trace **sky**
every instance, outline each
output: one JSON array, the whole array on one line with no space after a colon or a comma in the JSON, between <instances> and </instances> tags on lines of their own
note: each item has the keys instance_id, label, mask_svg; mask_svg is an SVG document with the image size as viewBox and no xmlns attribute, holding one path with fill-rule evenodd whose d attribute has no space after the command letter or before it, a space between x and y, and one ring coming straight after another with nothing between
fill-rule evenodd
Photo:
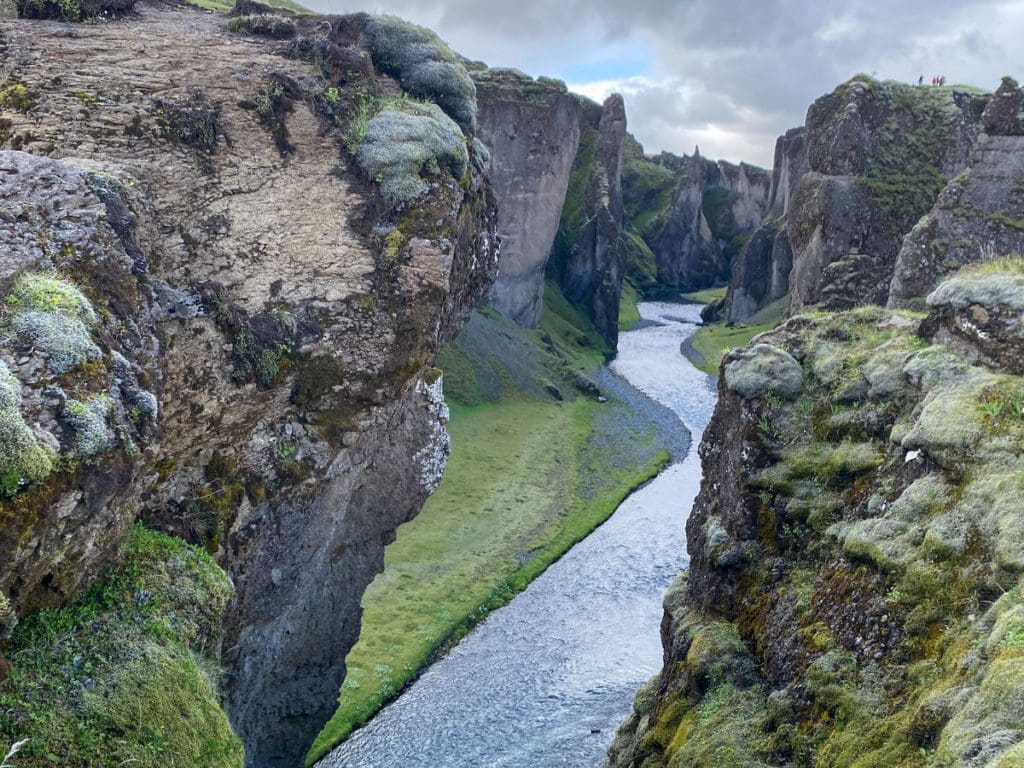
<instances>
[{"instance_id":1,"label":"sky","mask_svg":"<svg viewBox=\"0 0 1024 768\"><path fill-rule=\"evenodd\" d=\"M545 75L565 80L571 89L599 101L616 90L626 97L628 127L649 153L667 151L690 154L698 144L704 156L771 167L776 136L802 123L809 103L858 72L915 83L919 75L945 74L949 83L966 83L994 89L1006 73L1024 80L1024 0L640 0L364 0L304 0L314 10L333 13L364 11L395 14L433 29L463 56L497 66L515 68L534 76Z\"/></svg>"}]
</instances>

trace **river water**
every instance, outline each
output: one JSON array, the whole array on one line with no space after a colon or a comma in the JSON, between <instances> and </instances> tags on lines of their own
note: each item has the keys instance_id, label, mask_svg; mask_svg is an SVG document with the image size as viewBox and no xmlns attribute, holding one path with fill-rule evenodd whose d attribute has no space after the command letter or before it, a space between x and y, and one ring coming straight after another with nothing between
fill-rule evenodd
<instances>
[{"instance_id":1,"label":"river water","mask_svg":"<svg viewBox=\"0 0 1024 768\"><path fill-rule=\"evenodd\" d=\"M701 306L642 302L639 309L646 326L621 335L612 371L674 413L693 437L688 455L624 501L609 520L559 560L505 607L498 609L391 704L319 763L320 768L535 768L562 766L592 768L600 764L619 724L628 716L635 691L662 666L659 630L664 590L686 565L684 524L700 483L700 464L695 451L716 401L711 380L682 357L679 345L695 332Z\"/></svg>"}]
</instances>

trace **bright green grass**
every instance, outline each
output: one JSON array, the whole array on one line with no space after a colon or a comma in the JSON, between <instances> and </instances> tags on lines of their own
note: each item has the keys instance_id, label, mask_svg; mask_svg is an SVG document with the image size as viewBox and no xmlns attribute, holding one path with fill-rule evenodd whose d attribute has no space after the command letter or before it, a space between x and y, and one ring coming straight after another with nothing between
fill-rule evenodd
<instances>
[{"instance_id":1,"label":"bright green grass","mask_svg":"<svg viewBox=\"0 0 1024 768\"><path fill-rule=\"evenodd\" d=\"M524 401L451 408L452 454L442 484L415 519L399 528L396 542L386 549L384 571L366 591L360 640L347 657L347 674L336 713L311 749L310 757L316 760L365 721L420 673L436 651L455 641L492 610L504 604L572 546L603 522L632 490L655 475L669 458L661 451L644 467L615 467L611 461L595 467L595 457L585 449L596 410L607 406L580 398L571 403ZM601 477L599 489L584 500L583 476Z\"/></svg>"},{"instance_id":2,"label":"bright green grass","mask_svg":"<svg viewBox=\"0 0 1024 768\"><path fill-rule=\"evenodd\" d=\"M638 307L638 303L640 299L637 289L628 283L624 282L620 299L618 323L618 331L623 332L628 331L631 327L641 319Z\"/></svg>"},{"instance_id":3,"label":"bright green grass","mask_svg":"<svg viewBox=\"0 0 1024 768\"><path fill-rule=\"evenodd\" d=\"M234 0L186 0L189 4L206 10L210 10L227 13L231 11L234 7ZM266 5L303 14L314 14L315 12L291 0L259 0Z\"/></svg>"},{"instance_id":4,"label":"bright green grass","mask_svg":"<svg viewBox=\"0 0 1024 768\"><path fill-rule=\"evenodd\" d=\"M683 295L683 298L694 303L709 304L724 298L728 289L726 286L706 289Z\"/></svg>"},{"instance_id":5,"label":"bright green grass","mask_svg":"<svg viewBox=\"0 0 1024 768\"><path fill-rule=\"evenodd\" d=\"M737 324L731 327L723 323L715 323L701 327L690 341L690 347L699 354L688 354L688 358L698 369L712 376L718 375L722 358L732 349L746 345L758 334L771 330L779 325L785 317L789 304L789 297L787 296L767 306L750 318L750 325Z\"/></svg>"}]
</instances>

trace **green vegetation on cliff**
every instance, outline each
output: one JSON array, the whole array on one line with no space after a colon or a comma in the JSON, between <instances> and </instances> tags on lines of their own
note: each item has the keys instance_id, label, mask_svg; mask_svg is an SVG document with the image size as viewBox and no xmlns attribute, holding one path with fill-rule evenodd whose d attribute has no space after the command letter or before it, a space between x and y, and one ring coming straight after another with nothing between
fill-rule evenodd
<instances>
[{"instance_id":1,"label":"green vegetation on cliff","mask_svg":"<svg viewBox=\"0 0 1024 768\"><path fill-rule=\"evenodd\" d=\"M10 663L10 677L0 684L0 755L15 741L28 740L14 761L18 768L42 768L57 765L119 768L123 766L241 768L243 746L232 732L218 699L216 683L222 615L233 592L229 579L205 552L165 535L137 526L123 549L123 562L67 608L43 611L19 623L10 639L0 644Z\"/></svg>"},{"instance_id":2,"label":"green vegetation on cliff","mask_svg":"<svg viewBox=\"0 0 1024 768\"><path fill-rule=\"evenodd\" d=\"M732 349L745 346L756 336L777 327L784 319L786 308L786 299L770 305L751 317L747 323L730 324L723 322L716 322L705 325L696 332L684 349L688 358L699 370L717 377L722 359ZM684 295L686 299L694 302L710 304L720 300L725 294L726 288L716 288Z\"/></svg>"},{"instance_id":3,"label":"green vegetation on cliff","mask_svg":"<svg viewBox=\"0 0 1024 768\"><path fill-rule=\"evenodd\" d=\"M962 272L929 296L930 316L867 307L836 314L818 312L799 315L739 354L727 357L719 405L706 435L705 484L687 528L692 571L666 595L666 668L637 698L633 715L611 748L613 767L642 766L837 768L1018 768L1022 764L1021 725L1024 721L1024 461L1024 383L1018 354L1001 357L1007 367L973 364L974 352L990 356L994 341L1011 349L1020 342L1019 325L998 320L1024 307L1024 284L1012 261ZM951 334L958 336L955 347L940 343Z\"/></svg>"},{"instance_id":4,"label":"green vegetation on cliff","mask_svg":"<svg viewBox=\"0 0 1024 768\"><path fill-rule=\"evenodd\" d=\"M656 474L669 457L656 443L653 428L616 399L603 404L585 390L593 386L586 377L602 363L608 350L585 318L549 283L545 294L543 319L538 330L519 329L489 309L475 314L461 336L440 357L451 414L452 454L441 485L416 519L399 528L397 541L386 549L384 571L365 593L361 639L349 654L338 712L322 733L309 757L318 757L364 722L419 674L438 652L449 646L489 612L503 604L609 516L632 490Z\"/></svg>"}]
</instances>

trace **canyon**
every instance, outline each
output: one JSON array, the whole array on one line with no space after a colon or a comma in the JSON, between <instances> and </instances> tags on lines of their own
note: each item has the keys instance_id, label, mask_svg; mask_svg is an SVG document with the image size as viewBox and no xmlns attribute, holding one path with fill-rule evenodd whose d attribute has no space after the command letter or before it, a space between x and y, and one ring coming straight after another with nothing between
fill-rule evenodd
<instances>
[{"instance_id":1,"label":"canyon","mask_svg":"<svg viewBox=\"0 0 1024 768\"><path fill-rule=\"evenodd\" d=\"M668 548L631 600L648 606L669 569L686 571L666 591L660 642L630 713L617 698L590 740L610 768L812 766L1016 768L1024 756L1024 91L1007 77L993 93L960 86L927 88L858 75L812 103L804 124L778 138L772 170L692 156L651 155L628 132L624 99L614 94L601 104L572 93L563 82L463 59L432 31L383 15L317 16L240 0L228 14L163 2L21 0L0 22L0 740L25 740L16 764L298 766L336 745L322 729L345 705L346 659L361 637L366 589L385 566L385 550L441 486L457 438L501 409L511 425L528 412L577 431L563 456L582 483L578 518L555 505L512 542L520 568L497 593L451 617L414 668L346 723L341 739L482 620L461 651L490 669L493 650L556 603L529 602L572 575L584 594L587 548L613 547L612 538L645 497L656 498L664 527L647 534ZM415 702L447 696L445 686L414 688L322 764L370 765L389 758L387 748L358 746L403 730L424 736ZM678 414L694 403L713 412L685 418L695 443L681 448L627 383L641 388L644 370L667 365L665 379L649 385ZM678 351L693 355L701 333L735 333L736 347L702 360L706 379ZM649 302L719 288L702 311ZM658 485L686 471L678 501ZM681 542L660 539L686 519L686 563ZM579 700L564 706L566 728L582 717ZM447 657L432 674L457 681ZM485 738L474 761L496 759Z\"/></svg>"}]
</instances>

